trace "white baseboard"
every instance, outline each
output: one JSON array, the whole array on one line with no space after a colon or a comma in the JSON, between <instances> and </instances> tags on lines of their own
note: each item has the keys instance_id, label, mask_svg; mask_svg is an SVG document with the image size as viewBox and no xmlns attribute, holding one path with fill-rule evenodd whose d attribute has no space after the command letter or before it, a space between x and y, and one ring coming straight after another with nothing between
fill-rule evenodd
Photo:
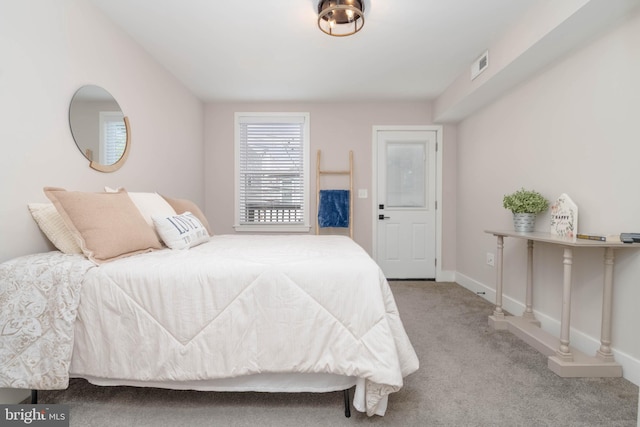
<instances>
[{"instance_id":1,"label":"white baseboard","mask_svg":"<svg viewBox=\"0 0 640 427\"><path fill-rule=\"evenodd\" d=\"M613 346L612 351L616 360L623 367L623 377L636 385L640 385L640 360L618 350ZM473 279L460 273L455 273L455 282L467 289L477 294L493 304L495 304L495 289ZM600 346L600 338L591 336L577 329L571 328L570 332L571 340L571 346L587 354L594 355ZM558 337L560 333L560 320L534 310L535 317L541 322L541 329ZM503 294L503 309L512 314L519 315L525 310L525 304Z\"/></svg>"},{"instance_id":2,"label":"white baseboard","mask_svg":"<svg viewBox=\"0 0 640 427\"><path fill-rule=\"evenodd\" d=\"M455 282L456 276L456 272L454 271L446 270L436 271L436 281L441 282Z\"/></svg>"}]
</instances>

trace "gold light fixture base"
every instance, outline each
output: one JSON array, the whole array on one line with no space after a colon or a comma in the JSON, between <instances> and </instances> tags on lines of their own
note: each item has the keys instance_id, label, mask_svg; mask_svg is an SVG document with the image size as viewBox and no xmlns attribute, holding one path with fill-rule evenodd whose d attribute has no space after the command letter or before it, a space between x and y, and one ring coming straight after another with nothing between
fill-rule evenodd
<instances>
[{"instance_id":1,"label":"gold light fixture base","mask_svg":"<svg viewBox=\"0 0 640 427\"><path fill-rule=\"evenodd\" d=\"M332 36L341 37L352 35L361 30L364 25L364 0L320 0L318 4L318 26L324 33Z\"/></svg>"}]
</instances>

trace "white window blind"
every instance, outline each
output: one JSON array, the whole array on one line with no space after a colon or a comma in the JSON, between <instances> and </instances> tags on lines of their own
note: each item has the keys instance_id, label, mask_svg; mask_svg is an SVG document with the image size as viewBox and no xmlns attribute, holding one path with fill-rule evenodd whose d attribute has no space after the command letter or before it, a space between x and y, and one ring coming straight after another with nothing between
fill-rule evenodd
<instances>
[{"instance_id":1,"label":"white window blind","mask_svg":"<svg viewBox=\"0 0 640 427\"><path fill-rule=\"evenodd\" d=\"M100 112L100 118L102 134L100 148L101 164L111 165L117 162L122 156L126 147L126 129L123 114L118 112Z\"/></svg>"},{"instance_id":2,"label":"white window blind","mask_svg":"<svg viewBox=\"0 0 640 427\"><path fill-rule=\"evenodd\" d=\"M237 141L238 181L237 196L239 225L287 226L308 225L307 202L307 186L306 155L308 121L306 115L261 115L259 116L237 116Z\"/></svg>"}]
</instances>

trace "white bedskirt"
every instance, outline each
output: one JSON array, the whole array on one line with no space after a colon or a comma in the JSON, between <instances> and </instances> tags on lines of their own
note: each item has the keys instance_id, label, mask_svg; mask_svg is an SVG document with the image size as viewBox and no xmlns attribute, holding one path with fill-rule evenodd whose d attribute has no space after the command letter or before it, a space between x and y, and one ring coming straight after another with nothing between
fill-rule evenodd
<instances>
[{"instance_id":1,"label":"white bedskirt","mask_svg":"<svg viewBox=\"0 0 640 427\"><path fill-rule=\"evenodd\" d=\"M239 377L196 381L144 381L140 381L120 379L111 379L88 376L83 377L92 384L102 386L120 386L151 387L169 389L226 392L244 392L295 393L301 392L320 393L338 391L349 389L355 385L358 380L354 377L350 377L333 374L322 373L310 374L285 373L281 374L270 374L266 373Z\"/></svg>"}]
</instances>

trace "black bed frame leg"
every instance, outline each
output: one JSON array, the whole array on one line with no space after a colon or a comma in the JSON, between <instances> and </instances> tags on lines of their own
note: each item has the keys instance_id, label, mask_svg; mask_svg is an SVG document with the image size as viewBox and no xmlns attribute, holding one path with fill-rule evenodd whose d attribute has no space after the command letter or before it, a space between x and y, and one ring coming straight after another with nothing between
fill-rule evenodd
<instances>
[{"instance_id":1,"label":"black bed frame leg","mask_svg":"<svg viewBox=\"0 0 640 427\"><path fill-rule=\"evenodd\" d=\"M344 396L345 416L345 417L350 418L351 415L350 406L349 389L345 389L343 392Z\"/></svg>"},{"instance_id":2,"label":"black bed frame leg","mask_svg":"<svg viewBox=\"0 0 640 427\"><path fill-rule=\"evenodd\" d=\"M34 389L32 389L31 392L31 404L37 404L38 400L38 391Z\"/></svg>"}]
</instances>

